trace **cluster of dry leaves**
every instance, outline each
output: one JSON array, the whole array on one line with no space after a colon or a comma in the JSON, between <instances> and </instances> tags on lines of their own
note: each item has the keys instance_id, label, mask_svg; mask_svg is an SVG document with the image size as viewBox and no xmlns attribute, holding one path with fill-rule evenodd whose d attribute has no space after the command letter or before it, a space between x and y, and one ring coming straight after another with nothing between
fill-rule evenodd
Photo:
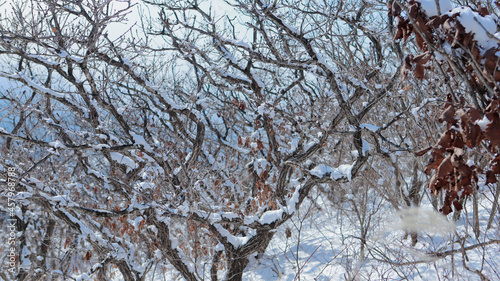
<instances>
[{"instance_id":1,"label":"cluster of dry leaves","mask_svg":"<svg viewBox=\"0 0 500 281\"><path fill-rule=\"evenodd\" d=\"M394 40L407 40L413 35L420 52L420 55L407 55L402 68L403 78L412 72L417 79L424 80L426 72L435 74L440 68L448 81L467 84L466 91L461 93L450 88L447 100L438 121L446 123L446 129L434 146L415 153L420 156L431 150L431 159L426 168L426 174L434 173L428 186L435 195L444 190L446 194L441 212L448 215L452 210L452 204L456 210L462 209L462 200L471 194L477 186L479 180L485 178L487 184L497 183L497 177L500 173L500 90L499 86L500 78L500 60L498 56L500 49L498 45L485 51L475 39L473 32L467 32L460 20L460 13L449 13L428 17L418 1L411 0L404 6L395 1L389 5L389 14L398 19L397 31ZM484 165L469 160L473 154L487 155L488 159ZM488 9L479 5L475 10L482 18L489 14Z\"/></svg>"}]
</instances>

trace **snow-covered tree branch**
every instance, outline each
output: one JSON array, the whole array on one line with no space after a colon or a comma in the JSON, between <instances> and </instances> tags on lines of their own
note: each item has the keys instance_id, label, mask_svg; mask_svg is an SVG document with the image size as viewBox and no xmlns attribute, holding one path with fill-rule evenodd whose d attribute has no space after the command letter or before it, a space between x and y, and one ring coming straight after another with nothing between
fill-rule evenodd
<instances>
[{"instance_id":1,"label":"snow-covered tree branch","mask_svg":"<svg viewBox=\"0 0 500 281\"><path fill-rule=\"evenodd\" d=\"M435 143L437 104L445 100L440 88L421 96L421 92L434 87L414 79L414 87L403 84L401 74L408 74L408 64L402 53L408 44L391 40L396 30L384 2L368 1L276 1L272 4L261 0L217 2L152 0L142 2L109 0L75 1L45 0L13 3L9 12L0 16L0 58L1 106L0 129L3 170L12 167L21 175L16 183L16 213L19 254L15 280L154 280L158 265L185 280L241 280L250 263L263 257L276 235L319 193L332 202L348 202L354 224L360 227L361 258L374 251L369 239L378 212L386 207L395 210L420 205L423 195L423 166L413 153ZM460 252L447 249L436 254L451 255ZM142 17L136 23L130 22L140 10ZM413 244L417 243L417 231L411 230ZM219 12L220 4L228 10Z\"/></svg>"}]
</instances>

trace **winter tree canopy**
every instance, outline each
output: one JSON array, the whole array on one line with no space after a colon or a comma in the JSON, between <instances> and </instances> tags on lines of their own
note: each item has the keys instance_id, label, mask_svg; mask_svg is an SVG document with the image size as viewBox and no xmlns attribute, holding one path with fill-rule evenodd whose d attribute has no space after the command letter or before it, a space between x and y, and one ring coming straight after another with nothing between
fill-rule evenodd
<instances>
[{"instance_id":1,"label":"winter tree canopy","mask_svg":"<svg viewBox=\"0 0 500 281\"><path fill-rule=\"evenodd\" d=\"M1 255L6 270L0 273L2 280L297 280L363 280L435 278L493 280L500 277L498 252L500 241L498 205L500 162L499 6L478 1L420 0L245 1L95 0L13 1L0 4L0 134L2 183L0 209L3 221ZM305 220L314 237L304 244Z\"/></svg>"}]
</instances>

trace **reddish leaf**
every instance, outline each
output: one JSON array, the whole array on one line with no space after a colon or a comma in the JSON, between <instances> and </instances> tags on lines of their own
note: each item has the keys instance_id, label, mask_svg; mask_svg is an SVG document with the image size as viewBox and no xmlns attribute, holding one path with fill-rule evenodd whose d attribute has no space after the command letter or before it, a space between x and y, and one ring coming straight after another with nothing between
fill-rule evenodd
<instances>
[{"instance_id":1,"label":"reddish leaf","mask_svg":"<svg viewBox=\"0 0 500 281\"><path fill-rule=\"evenodd\" d=\"M452 190L446 193L448 194L446 196L448 201L449 199L449 202L456 201L454 200L458 199L458 195L456 191L454 190Z\"/></svg>"},{"instance_id":2,"label":"reddish leaf","mask_svg":"<svg viewBox=\"0 0 500 281\"><path fill-rule=\"evenodd\" d=\"M487 59L491 58L492 57L496 57L495 55L497 51L495 48L491 48L489 49L484 53L483 57Z\"/></svg>"},{"instance_id":3,"label":"reddish leaf","mask_svg":"<svg viewBox=\"0 0 500 281\"><path fill-rule=\"evenodd\" d=\"M442 25L446 22L446 20L450 18L449 15L443 14L444 15L437 16L428 22L427 25L436 28Z\"/></svg>"},{"instance_id":4,"label":"reddish leaf","mask_svg":"<svg viewBox=\"0 0 500 281\"><path fill-rule=\"evenodd\" d=\"M491 171L495 174L500 174L500 155L498 156L493 160L492 161L490 165L491 165Z\"/></svg>"},{"instance_id":5,"label":"reddish leaf","mask_svg":"<svg viewBox=\"0 0 500 281\"><path fill-rule=\"evenodd\" d=\"M445 215L447 215L452 212L450 211L452 210L450 206L451 205L442 205L444 206L440 209L440 213L441 212Z\"/></svg>"},{"instance_id":6,"label":"reddish leaf","mask_svg":"<svg viewBox=\"0 0 500 281\"><path fill-rule=\"evenodd\" d=\"M409 15L410 17L415 19L416 17L417 19L417 14L419 11L419 7L418 5L420 4L415 3L411 5L410 4L409 11Z\"/></svg>"},{"instance_id":7,"label":"reddish leaf","mask_svg":"<svg viewBox=\"0 0 500 281\"><path fill-rule=\"evenodd\" d=\"M243 141L241 137L242 136L238 136L238 147L240 147L240 149L243 145Z\"/></svg>"},{"instance_id":8,"label":"reddish leaf","mask_svg":"<svg viewBox=\"0 0 500 281\"><path fill-rule=\"evenodd\" d=\"M472 175L473 171L472 170L468 165L463 164L457 167L457 171L458 171L461 177L461 178L466 179L470 179Z\"/></svg>"},{"instance_id":9,"label":"reddish leaf","mask_svg":"<svg viewBox=\"0 0 500 281\"><path fill-rule=\"evenodd\" d=\"M87 251L85 255L84 256L84 260L89 261L91 259L92 255L90 252L91 251Z\"/></svg>"},{"instance_id":10,"label":"reddish leaf","mask_svg":"<svg viewBox=\"0 0 500 281\"><path fill-rule=\"evenodd\" d=\"M496 113L489 113L486 115L487 117L491 122L487 127L484 133L486 139L490 141L492 146L499 146L500 144L500 119L498 113L494 112Z\"/></svg>"},{"instance_id":11,"label":"reddish leaf","mask_svg":"<svg viewBox=\"0 0 500 281\"><path fill-rule=\"evenodd\" d=\"M241 101L238 106L240 110L245 111L246 107L246 106L245 102Z\"/></svg>"},{"instance_id":12,"label":"reddish leaf","mask_svg":"<svg viewBox=\"0 0 500 281\"><path fill-rule=\"evenodd\" d=\"M497 182L498 181L495 174L490 170L489 169L486 173L486 184L493 184Z\"/></svg>"},{"instance_id":13,"label":"reddish leaf","mask_svg":"<svg viewBox=\"0 0 500 281\"><path fill-rule=\"evenodd\" d=\"M456 110L454 106L453 105L449 105L441 114L438 119L439 122L448 122L446 123L454 124L456 121L455 116Z\"/></svg>"},{"instance_id":14,"label":"reddish leaf","mask_svg":"<svg viewBox=\"0 0 500 281\"><path fill-rule=\"evenodd\" d=\"M401 71L402 79L406 78L406 77L411 70L412 68L411 62L412 58L412 56L410 55L405 58Z\"/></svg>"},{"instance_id":15,"label":"reddish leaf","mask_svg":"<svg viewBox=\"0 0 500 281\"><path fill-rule=\"evenodd\" d=\"M473 190L472 185L469 184L469 185L464 186L464 192L462 196L468 196L472 194Z\"/></svg>"},{"instance_id":16,"label":"reddish leaf","mask_svg":"<svg viewBox=\"0 0 500 281\"><path fill-rule=\"evenodd\" d=\"M478 120L482 119L482 112L475 108L469 108L467 112L470 119L472 123L476 122Z\"/></svg>"},{"instance_id":17,"label":"reddish leaf","mask_svg":"<svg viewBox=\"0 0 500 281\"><path fill-rule=\"evenodd\" d=\"M464 119L462 119L462 124L461 130L460 131L464 139L466 145L470 147L470 148L474 148L481 142L482 138L482 131L480 127L478 125L470 123L468 118ZM467 120L465 123L463 120Z\"/></svg>"},{"instance_id":18,"label":"reddish leaf","mask_svg":"<svg viewBox=\"0 0 500 281\"><path fill-rule=\"evenodd\" d=\"M64 249L66 249L68 245L69 245L71 241L69 237L67 237L64 244Z\"/></svg>"},{"instance_id":19,"label":"reddish leaf","mask_svg":"<svg viewBox=\"0 0 500 281\"><path fill-rule=\"evenodd\" d=\"M398 1L394 1L393 0L392 5L388 5L389 7L389 15L392 16L396 16L400 15L401 11L401 7L399 6ZM390 3L389 1L388 4Z\"/></svg>"},{"instance_id":20,"label":"reddish leaf","mask_svg":"<svg viewBox=\"0 0 500 281\"><path fill-rule=\"evenodd\" d=\"M424 76L424 68L423 64L419 63L418 64L417 62L416 67L414 71L414 75L417 79L422 80L423 80Z\"/></svg>"},{"instance_id":21,"label":"reddish leaf","mask_svg":"<svg viewBox=\"0 0 500 281\"><path fill-rule=\"evenodd\" d=\"M261 140L259 139L257 139L256 143L257 141L257 149L260 150L264 148L264 146Z\"/></svg>"},{"instance_id":22,"label":"reddish leaf","mask_svg":"<svg viewBox=\"0 0 500 281\"><path fill-rule=\"evenodd\" d=\"M487 7L479 6L478 8L478 12L481 16L485 17L485 16L489 15L489 11L488 11Z\"/></svg>"},{"instance_id":23,"label":"reddish leaf","mask_svg":"<svg viewBox=\"0 0 500 281\"><path fill-rule=\"evenodd\" d=\"M457 135L453 141L452 146L456 148L460 148L460 149L464 148L465 144L463 138L459 135Z\"/></svg>"},{"instance_id":24,"label":"reddish leaf","mask_svg":"<svg viewBox=\"0 0 500 281\"><path fill-rule=\"evenodd\" d=\"M463 206L459 201L455 200L454 202L453 200L453 204L456 210L459 211L463 209Z\"/></svg>"},{"instance_id":25,"label":"reddish leaf","mask_svg":"<svg viewBox=\"0 0 500 281\"><path fill-rule=\"evenodd\" d=\"M437 169L444 158L443 154L445 149L441 148L437 150L435 149L431 154L431 159L430 159L425 171L426 174L430 174L432 170Z\"/></svg>"},{"instance_id":26,"label":"reddish leaf","mask_svg":"<svg viewBox=\"0 0 500 281\"><path fill-rule=\"evenodd\" d=\"M463 150L458 148L454 148L454 152L451 156L451 163L453 167L457 168L463 166L467 166L464 164L463 157Z\"/></svg>"},{"instance_id":27,"label":"reddish leaf","mask_svg":"<svg viewBox=\"0 0 500 281\"><path fill-rule=\"evenodd\" d=\"M451 156L447 156L441 163L438 168L437 171L437 177L439 178L443 178L445 177L452 172L453 168L451 161Z\"/></svg>"},{"instance_id":28,"label":"reddish leaf","mask_svg":"<svg viewBox=\"0 0 500 281\"><path fill-rule=\"evenodd\" d=\"M452 132L449 130L442 134L437 144L436 145L437 147L441 147L445 149L450 148L452 143Z\"/></svg>"},{"instance_id":29,"label":"reddish leaf","mask_svg":"<svg viewBox=\"0 0 500 281\"><path fill-rule=\"evenodd\" d=\"M421 34L415 33L415 41L419 50L424 50L425 44L424 46L425 42L424 39L419 35Z\"/></svg>"}]
</instances>

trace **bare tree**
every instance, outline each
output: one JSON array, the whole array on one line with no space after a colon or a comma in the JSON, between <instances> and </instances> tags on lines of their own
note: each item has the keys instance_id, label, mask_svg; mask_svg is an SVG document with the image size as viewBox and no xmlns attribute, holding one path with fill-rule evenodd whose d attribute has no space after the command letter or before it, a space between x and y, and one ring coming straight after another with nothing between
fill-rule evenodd
<instances>
[{"instance_id":1,"label":"bare tree","mask_svg":"<svg viewBox=\"0 0 500 281\"><path fill-rule=\"evenodd\" d=\"M369 186L375 176L383 177L388 166L398 166L396 159L433 140L411 130L418 124L411 109L430 103L415 90L400 85L401 45L392 42L384 4L361 1L308 1L300 2L229 1L238 17L220 16L206 3L195 1L146 1L147 7L159 13L141 26L141 36L135 38L133 32L111 37L109 26L125 20L135 6L129 1L65 1L45 0L14 4L12 14L0 21L0 54L4 63L0 70L0 76L9 80L12 86L2 93L2 165L18 170L17 200L20 211L16 213L20 248L18 280L63 280L92 276L103 280L120 273L124 280L145 280L156 274L157 268L174 268L185 280L240 280L251 257L258 258L264 253L277 229L291 218L316 186L326 190L337 184L350 182L362 175L366 177L361 183ZM366 208L370 191L353 189L362 201L352 205L362 224L361 243L365 247L372 215ZM409 205L418 205L421 186L416 175L414 184L401 193ZM405 173L418 173L410 167Z\"/></svg>"}]
</instances>

